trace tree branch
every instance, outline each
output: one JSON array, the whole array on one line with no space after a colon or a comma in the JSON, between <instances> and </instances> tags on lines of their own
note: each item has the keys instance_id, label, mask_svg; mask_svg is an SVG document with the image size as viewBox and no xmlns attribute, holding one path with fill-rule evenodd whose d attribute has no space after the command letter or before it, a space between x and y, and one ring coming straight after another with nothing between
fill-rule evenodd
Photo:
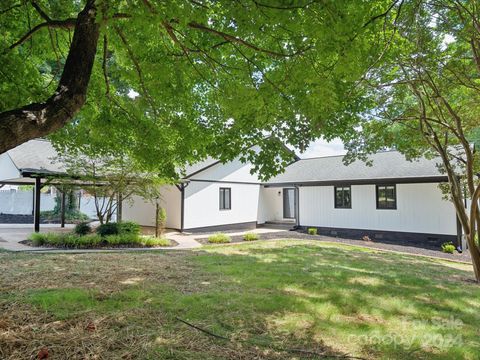
<instances>
[{"instance_id":1,"label":"tree branch","mask_svg":"<svg viewBox=\"0 0 480 360\"><path fill-rule=\"evenodd\" d=\"M76 23L77 19L75 18L69 18L64 20L53 20L39 24L34 27L24 35L16 42L11 45L7 50L11 50L20 45L32 37L35 33L43 28L53 28L70 29L75 28Z\"/></svg>"},{"instance_id":2,"label":"tree branch","mask_svg":"<svg viewBox=\"0 0 480 360\"><path fill-rule=\"evenodd\" d=\"M195 22L190 22L186 25L190 28L213 34L222 38L227 41L233 43L237 43L252 49L258 52L266 53L271 56L278 57L290 57L302 54L310 49L310 47L305 48L293 53L283 53L261 48L245 40L227 33L220 31L214 29Z\"/></svg>"},{"instance_id":3,"label":"tree branch","mask_svg":"<svg viewBox=\"0 0 480 360\"><path fill-rule=\"evenodd\" d=\"M62 127L74 117L86 101L87 89L91 74L96 52L99 33L99 26L96 22L96 12L95 1L89 0L75 21L75 29L72 42L57 89L53 95L44 102L31 104L20 108L0 113L0 154L30 139L47 135ZM60 27L66 26L70 27L73 22L69 20L56 23Z\"/></svg>"}]
</instances>

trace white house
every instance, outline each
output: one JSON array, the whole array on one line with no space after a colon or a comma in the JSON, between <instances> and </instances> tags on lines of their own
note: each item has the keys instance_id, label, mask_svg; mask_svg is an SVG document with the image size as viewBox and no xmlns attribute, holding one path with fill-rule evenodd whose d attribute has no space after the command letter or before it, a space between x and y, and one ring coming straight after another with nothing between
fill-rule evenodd
<instances>
[{"instance_id":1,"label":"white house","mask_svg":"<svg viewBox=\"0 0 480 360\"><path fill-rule=\"evenodd\" d=\"M214 231L241 228L252 228L269 223L282 223L290 227L303 228L316 227L321 234L344 237L360 238L366 235L373 239L404 240L418 240L434 242L453 241L460 245L461 233L453 204L444 197L438 185L447 181L447 177L439 171L436 160L421 159L410 163L397 151L389 151L371 155L372 167L359 160L345 167L342 156L325 157L297 160L288 166L285 172L265 182L260 181L257 175L253 173L251 164L243 163L238 159L224 164L211 158L188 167L184 178L175 185L163 186L161 205L167 210L167 227L184 231ZM50 162L56 154L49 143L43 140L33 140L0 155L0 185L35 183L36 215L40 210L40 188L45 178L52 174L63 174L61 164ZM124 201L122 208L123 220L135 220L142 225L151 226L155 224L155 205L135 196L131 201Z\"/></svg>"},{"instance_id":2,"label":"white house","mask_svg":"<svg viewBox=\"0 0 480 360\"><path fill-rule=\"evenodd\" d=\"M335 236L361 238L366 235L378 239L420 239L433 242L457 241L461 233L453 204L445 199L438 185L447 181L447 177L439 171L436 160L422 159L411 162L395 151L389 151L371 155L372 167L359 160L345 167L342 156L324 157L298 160L287 167L284 173L266 182L261 182L256 175L251 173L251 166L237 160L224 164L211 160L202 163L190 170L179 185L164 187L163 205L167 212L167 226L184 231L209 231L239 228L251 228L268 223L282 223L301 228L316 227L321 234ZM133 220L145 225L154 225L154 206L137 198L133 203L123 205L123 218Z\"/></svg>"}]
</instances>

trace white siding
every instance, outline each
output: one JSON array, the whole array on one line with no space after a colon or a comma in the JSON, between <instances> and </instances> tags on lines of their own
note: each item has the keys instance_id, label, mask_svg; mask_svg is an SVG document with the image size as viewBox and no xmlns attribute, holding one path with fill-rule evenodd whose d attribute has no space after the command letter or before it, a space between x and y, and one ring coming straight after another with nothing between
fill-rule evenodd
<instances>
[{"instance_id":1,"label":"white siding","mask_svg":"<svg viewBox=\"0 0 480 360\"><path fill-rule=\"evenodd\" d=\"M283 188L266 188L262 187L260 191L259 205L258 218L258 223L262 224L268 221L280 221L287 220L283 218ZM288 219L290 221L292 220Z\"/></svg>"},{"instance_id":2,"label":"white siding","mask_svg":"<svg viewBox=\"0 0 480 360\"><path fill-rule=\"evenodd\" d=\"M244 164L238 159L224 164L219 163L198 173L190 177L191 181L185 190L184 228L189 229L252 222L256 222L259 209L259 196L260 186L258 178L255 174L250 173L252 167L250 163ZM220 187L231 188L231 210L219 210L219 191ZM199 180L209 180L207 181L197 181Z\"/></svg>"},{"instance_id":3,"label":"white siding","mask_svg":"<svg viewBox=\"0 0 480 360\"><path fill-rule=\"evenodd\" d=\"M250 171L252 168L251 164L247 163L246 164L242 163L238 158L232 161L224 164L219 163L198 173L190 177L190 179L214 180L221 181L244 182L252 182L257 183L259 182L258 178L255 174L251 175Z\"/></svg>"},{"instance_id":4,"label":"white siding","mask_svg":"<svg viewBox=\"0 0 480 360\"><path fill-rule=\"evenodd\" d=\"M203 182L191 181L185 190L185 209L184 228L189 229L203 227L252 222L257 222L257 217L259 193L260 185L252 184L248 184L208 182ZM224 187L231 188L231 210L219 210L219 191L220 187Z\"/></svg>"},{"instance_id":5,"label":"white siding","mask_svg":"<svg viewBox=\"0 0 480 360\"><path fill-rule=\"evenodd\" d=\"M123 203L122 214L123 220L129 220L134 221L144 226L155 226L155 203L137 196L133 196L130 200L128 200ZM168 186L162 186L161 191L161 206L165 208L167 213L167 220L166 224L168 228L179 229L181 226L180 222L181 216L181 193L173 184Z\"/></svg>"},{"instance_id":6,"label":"white siding","mask_svg":"<svg viewBox=\"0 0 480 360\"><path fill-rule=\"evenodd\" d=\"M323 186L301 187L299 204L300 210L300 224L304 226L334 227L339 228L379 230L456 235L456 218L454 206L451 202L442 199L442 194L437 184L427 183L423 184L396 184L397 202L397 210L377 210L375 185L352 185L352 209L334 209L334 186Z\"/></svg>"}]
</instances>

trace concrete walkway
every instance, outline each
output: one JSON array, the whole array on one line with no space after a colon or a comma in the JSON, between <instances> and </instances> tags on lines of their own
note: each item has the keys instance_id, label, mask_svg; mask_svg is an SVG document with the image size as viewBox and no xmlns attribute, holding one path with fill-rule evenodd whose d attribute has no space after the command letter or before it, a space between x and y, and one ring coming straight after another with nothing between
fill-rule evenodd
<instances>
[{"instance_id":1,"label":"concrete walkway","mask_svg":"<svg viewBox=\"0 0 480 360\"><path fill-rule=\"evenodd\" d=\"M165 237L179 244L173 247L149 248L131 248L109 249L63 249L40 247L34 247L21 244L20 241L26 240L33 231L32 225L18 224L0 224L0 249L17 252L25 251L30 252L55 253L75 253L98 252L127 251L144 251L167 250L186 250L199 248L203 245L195 239L208 238L211 234L202 233L202 234L181 233L174 231L168 231L165 235ZM67 225L63 229L57 224L42 224L41 228L41 232L58 232L71 231L75 225ZM265 227L252 230L247 232L253 232L261 234L280 232L285 230L268 228ZM239 231L237 232L229 232L229 236L241 235L248 231Z\"/></svg>"}]
</instances>

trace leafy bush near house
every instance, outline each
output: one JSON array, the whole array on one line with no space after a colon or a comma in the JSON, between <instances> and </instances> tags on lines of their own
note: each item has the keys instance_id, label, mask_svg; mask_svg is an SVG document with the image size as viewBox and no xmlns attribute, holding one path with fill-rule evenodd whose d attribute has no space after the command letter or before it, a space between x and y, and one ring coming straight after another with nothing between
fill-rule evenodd
<instances>
[{"instance_id":1,"label":"leafy bush near house","mask_svg":"<svg viewBox=\"0 0 480 360\"><path fill-rule=\"evenodd\" d=\"M210 243L230 243L231 241L231 240L230 236L227 235L222 233L219 233L209 236L208 241Z\"/></svg>"},{"instance_id":2,"label":"leafy bush near house","mask_svg":"<svg viewBox=\"0 0 480 360\"><path fill-rule=\"evenodd\" d=\"M446 253L451 253L453 254L456 248L455 247L452 242L446 242L441 245L441 247L443 252Z\"/></svg>"},{"instance_id":3,"label":"leafy bush near house","mask_svg":"<svg viewBox=\"0 0 480 360\"><path fill-rule=\"evenodd\" d=\"M259 235L255 233L246 233L245 235L244 233L243 240L246 241L254 241L259 239Z\"/></svg>"},{"instance_id":4,"label":"leafy bush near house","mask_svg":"<svg viewBox=\"0 0 480 360\"><path fill-rule=\"evenodd\" d=\"M130 221L120 222L118 223L114 222L102 224L97 227L96 231L99 235L103 237L111 235L125 234L138 235L140 234L140 227L137 223Z\"/></svg>"},{"instance_id":5,"label":"leafy bush near house","mask_svg":"<svg viewBox=\"0 0 480 360\"><path fill-rule=\"evenodd\" d=\"M123 234L128 234L139 235L140 233L140 225L132 221L124 221L126 222L122 222L118 223L118 233Z\"/></svg>"},{"instance_id":6,"label":"leafy bush near house","mask_svg":"<svg viewBox=\"0 0 480 360\"><path fill-rule=\"evenodd\" d=\"M92 229L89 223L83 222L78 224L77 224L74 229L74 233L78 235L85 235L91 233Z\"/></svg>"},{"instance_id":7,"label":"leafy bush near house","mask_svg":"<svg viewBox=\"0 0 480 360\"><path fill-rule=\"evenodd\" d=\"M307 232L308 232L309 235L317 235L317 228L308 228Z\"/></svg>"},{"instance_id":8,"label":"leafy bush near house","mask_svg":"<svg viewBox=\"0 0 480 360\"><path fill-rule=\"evenodd\" d=\"M96 233L101 236L104 237L110 235L114 235L119 234L120 230L120 227L118 223L117 223L111 222L113 223L107 223L99 225L96 229Z\"/></svg>"},{"instance_id":9,"label":"leafy bush near house","mask_svg":"<svg viewBox=\"0 0 480 360\"><path fill-rule=\"evenodd\" d=\"M77 210L73 211L67 212L65 214L65 219L67 222L88 221L89 219L88 215ZM60 220L60 215L57 211L53 210L49 210L45 211L41 211L40 214L41 219L44 220L59 222Z\"/></svg>"}]
</instances>

